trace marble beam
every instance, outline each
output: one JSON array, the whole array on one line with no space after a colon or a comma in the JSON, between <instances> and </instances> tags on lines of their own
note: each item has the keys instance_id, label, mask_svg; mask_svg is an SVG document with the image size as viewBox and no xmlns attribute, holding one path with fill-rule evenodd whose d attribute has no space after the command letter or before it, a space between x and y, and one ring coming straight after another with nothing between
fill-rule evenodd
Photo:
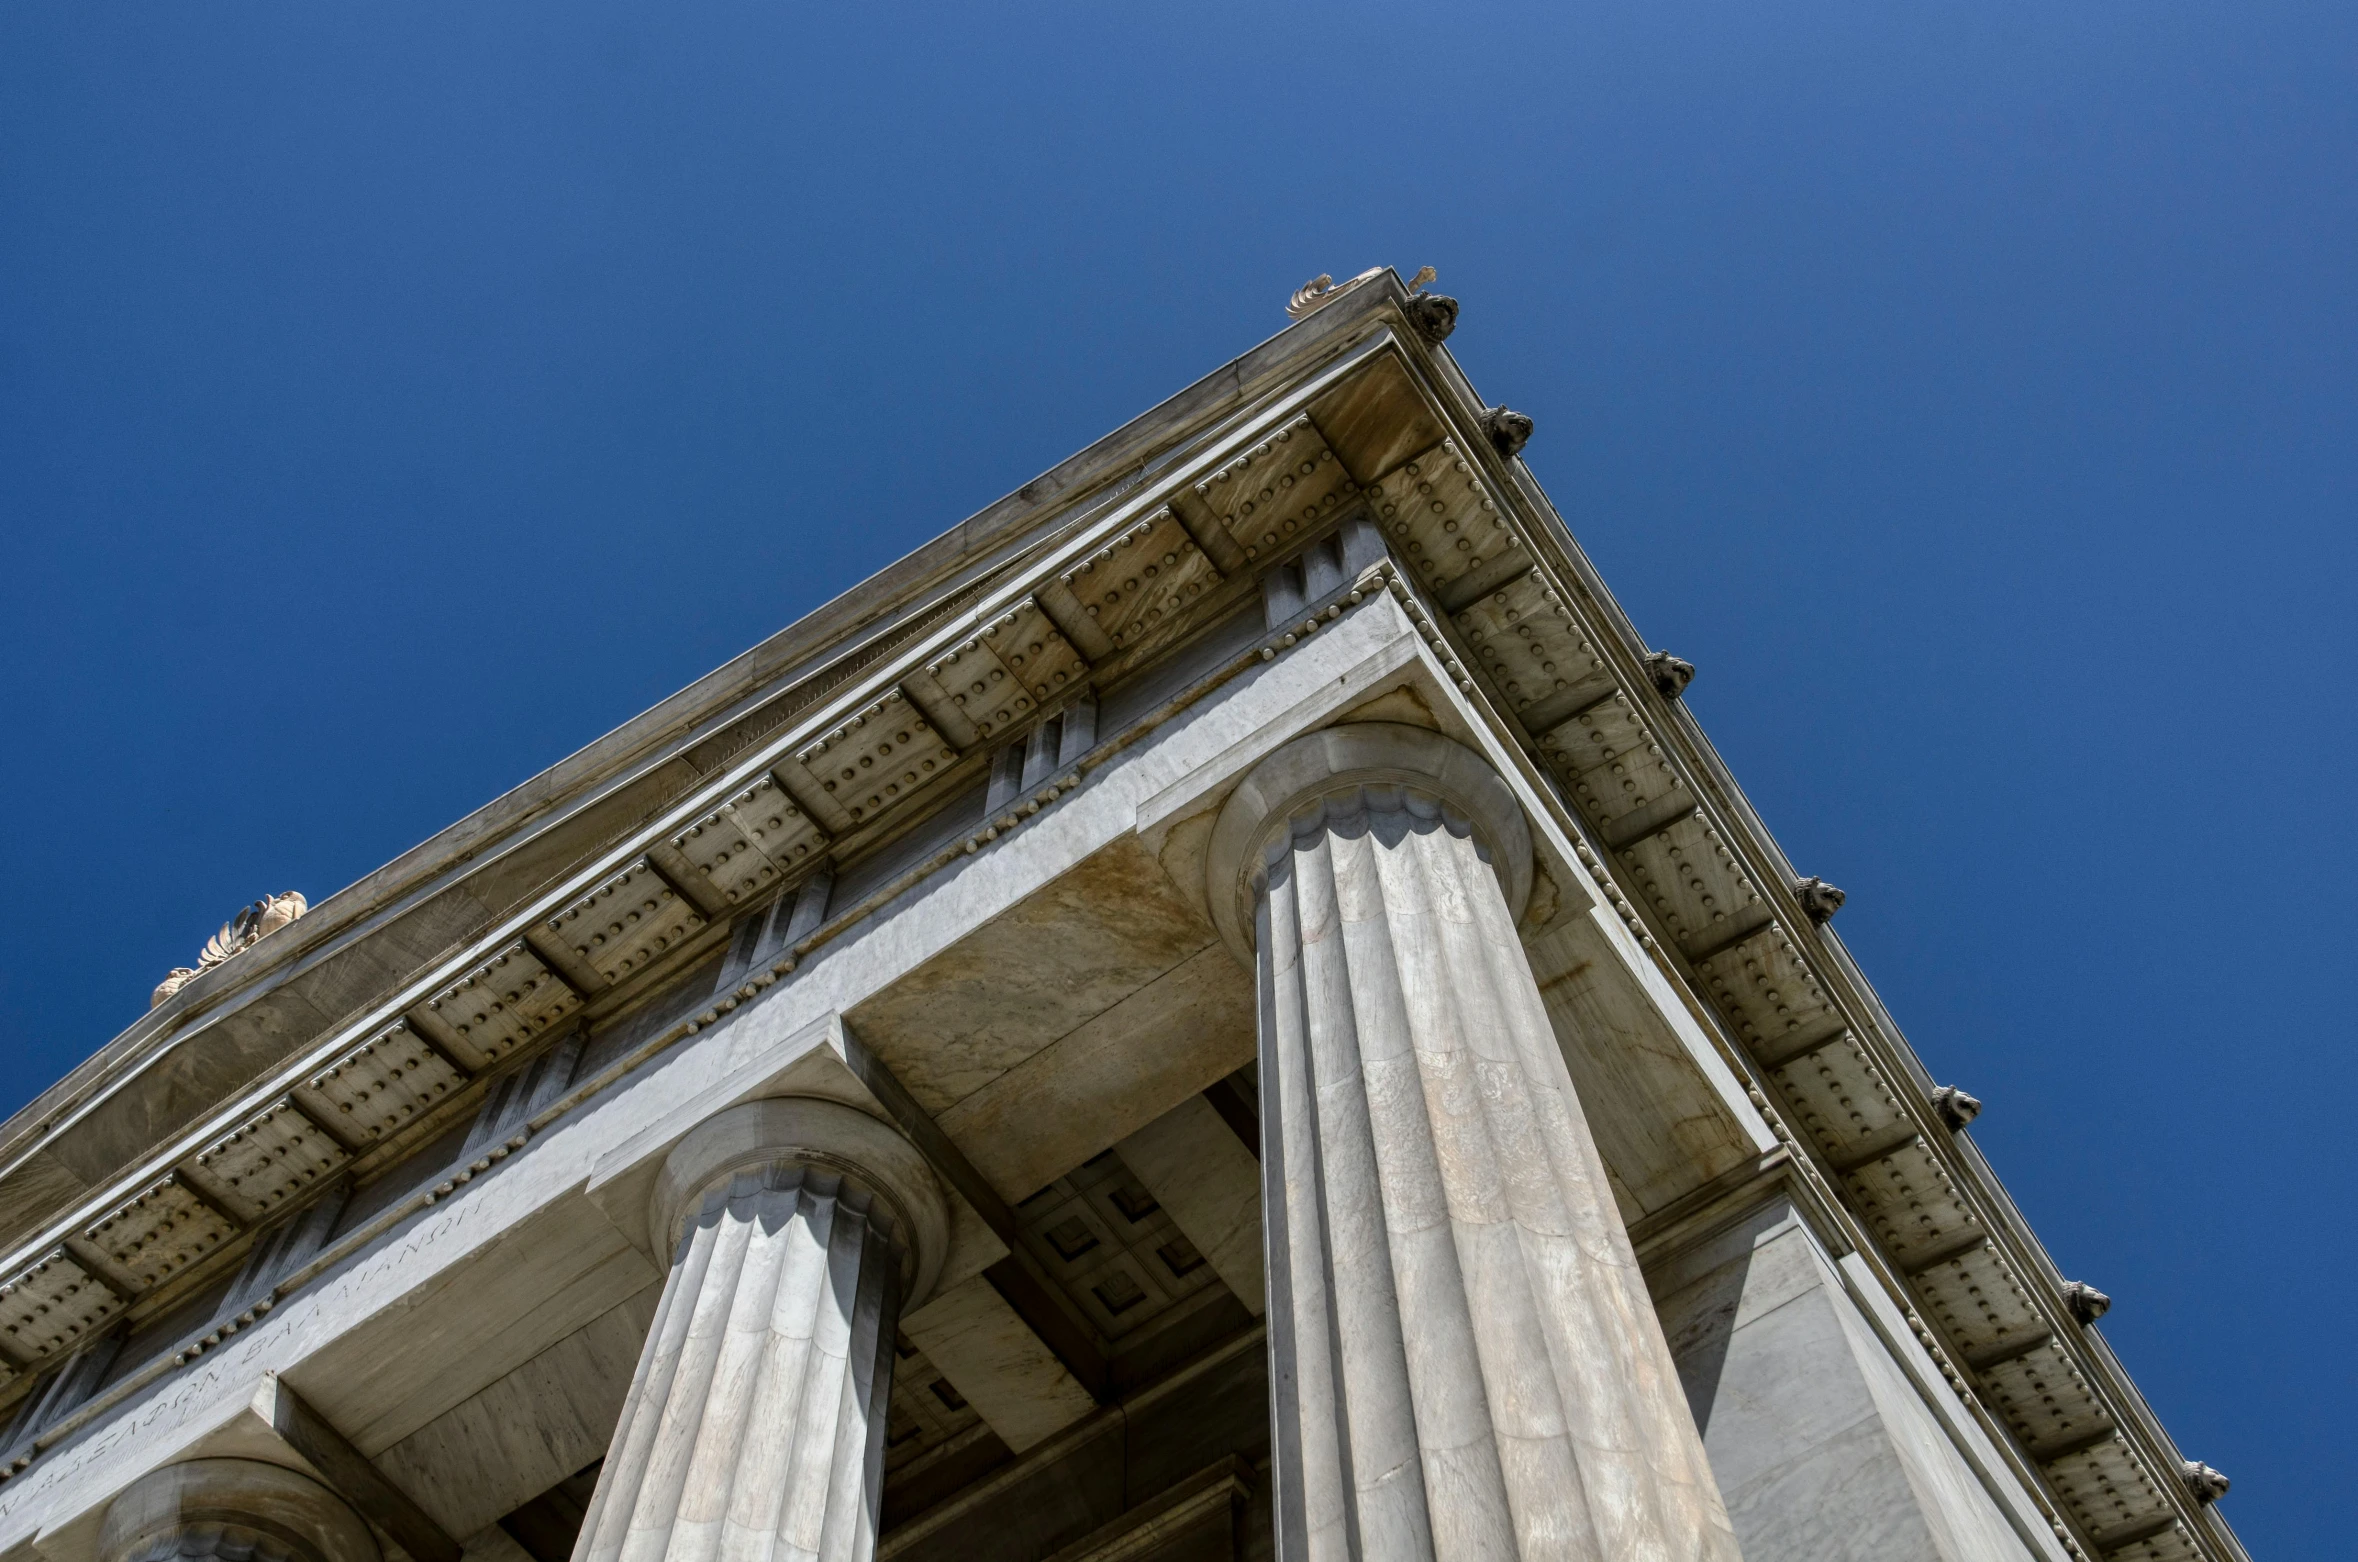
<instances>
[{"instance_id":1,"label":"marble beam","mask_svg":"<svg viewBox=\"0 0 2358 1562\"><path fill-rule=\"evenodd\" d=\"M375 1521L415 1562L459 1562L462 1548L423 1510L282 1379L272 1375L261 1387L252 1404L284 1441L341 1491L365 1516Z\"/></svg>"},{"instance_id":2,"label":"marble beam","mask_svg":"<svg viewBox=\"0 0 2358 1562\"><path fill-rule=\"evenodd\" d=\"M1265 1310L1260 1170L1254 1156L1209 1101L1199 1093L1117 1144L1121 1158L1240 1301L1258 1318Z\"/></svg>"},{"instance_id":3,"label":"marble beam","mask_svg":"<svg viewBox=\"0 0 2358 1562\"><path fill-rule=\"evenodd\" d=\"M1095 1410L1096 1401L984 1275L977 1275L946 1291L902 1320L901 1328L1010 1449L1020 1454Z\"/></svg>"}]
</instances>

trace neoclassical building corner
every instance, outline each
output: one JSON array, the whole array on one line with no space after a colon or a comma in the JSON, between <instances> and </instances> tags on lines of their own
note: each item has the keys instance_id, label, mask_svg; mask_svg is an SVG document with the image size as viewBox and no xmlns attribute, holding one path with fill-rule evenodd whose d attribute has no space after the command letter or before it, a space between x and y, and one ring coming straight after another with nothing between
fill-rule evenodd
<instances>
[{"instance_id":1,"label":"neoclassical building corner","mask_svg":"<svg viewBox=\"0 0 2358 1562\"><path fill-rule=\"evenodd\" d=\"M1973 1145L1971 1082L1931 1079L1834 930L1844 892L1787 860L1682 701L1699 669L1636 632L1535 480L1548 429L1475 391L1447 351L1460 305L1382 269L1297 292L1290 327L621 728L337 895L259 900L160 986L132 1026L0 1129L0 1553L9 1562L767 1562L1146 1562L1430 1558L2239 1562L2220 1473L2171 1440L2102 1336L2108 1295L2049 1256Z\"/></svg>"}]
</instances>

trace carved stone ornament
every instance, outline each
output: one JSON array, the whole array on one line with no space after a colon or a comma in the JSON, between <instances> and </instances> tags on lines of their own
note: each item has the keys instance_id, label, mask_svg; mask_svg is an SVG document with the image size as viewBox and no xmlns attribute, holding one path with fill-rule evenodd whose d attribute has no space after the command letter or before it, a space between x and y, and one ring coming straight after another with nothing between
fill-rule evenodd
<instances>
[{"instance_id":1,"label":"carved stone ornament","mask_svg":"<svg viewBox=\"0 0 2358 1562\"><path fill-rule=\"evenodd\" d=\"M1403 302L1403 311L1410 325L1428 342L1437 345L1445 341L1455 329L1460 309L1458 300L1453 297L1426 292L1418 292Z\"/></svg>"},{"instance_id":2,"label":"carved stone ornament","mask_svg":"<svg viewBox=\"0 0 2358 1562\"><path fill-rule=\"evenodd\" d=\"M2109 1295L2084 1282L2072 1281L2062 1287L2062 1297L2067 1309L2075 1319L2083 1325L2093 1324L2108 1312L2113 1302Z\"/></svg>"},{"instance_id":3,"label":"carved stone ornament","mask_svg":"<svg viewBox=\"0 0 2358 1562\"><path fill-rule=\"evenodd\" d=\"M1954 1086L1941 1086L1931 1092L1930 1100L1938 1116L1953 1131L1961 1131L1979 1115L1984 1104L1977 1098Z\"/></svg>"},{"instance_id":4,"label":"carved stone ornament","mask_svg":"<svg viewBox=\"0 0 2358 1562\"><path fill-rule=\"evenodd\" d=\"M1654 651L1645 658L1650 680L1665 699L1678 700L1693 679L1696 671L1694 664L1664 651Z\"/></svg>"},{"instance_id":5,"label":"carved stone ornament","mask_svg":"<svg viewBox=\"0 0 2358 1562\"><path fill-rule=\"evenodd\" d=\"M1526 446L1536 426L1530 416L1501 406L1488 407L1480 416L1479 422L1484 434L1503 458L1512 459Z\"/></svg>"},{"instance_id":6,"label":"carved stone ornament","mask_svg":"<svg viewBox=\"0 0 2358 1562\"><path fill-rule=\"evenodd\" d=\"M1846 892L1814 875L1801 880L1795 887L1795 894L1803 911L1814 924L1822 926L1829 922L1847 901Z\"/></svg>"},{"instance_id":7,"label":"carved stone ornament","mask_svg":"<svg viewBox=\"0 0 2358 1562\"><path fill-rule=\"evenodd\" d=\"M2215 1502L2230 1490L2231 1482L2222 1472L2199 1461L2189 1460L2182 1463L2182 1475L2188 1489L2198 1503L2205 1505Z\"/></svg>"},{"instance_id":8,"label":"carved stone ornament","mask_svg":"<svg viewBox=\"0 0 2358 1562\"><path fill-rule=\"evenodd\" d=\"M1337 285L1330 274L1321 273L1295 290L1287 303L1286 312L1291 319L1298 321L1306 318L1358 285L1378 275L1384 268L1376 266Z\"/></svg>"},{"instance_id":9,"label":"carved stone ornament","mask_svg":"<svg viewBox=\"0 0 2358 1562\"><path fill-rule=\"evenodd\" d=\"M309 906L303 894L291 891L265 897L246 907L209 939L201 952L199 966L174 968L151 994L151 1008L160 1005L197 976L217 966L305 914Z\"/></svg>"}]
</instances>

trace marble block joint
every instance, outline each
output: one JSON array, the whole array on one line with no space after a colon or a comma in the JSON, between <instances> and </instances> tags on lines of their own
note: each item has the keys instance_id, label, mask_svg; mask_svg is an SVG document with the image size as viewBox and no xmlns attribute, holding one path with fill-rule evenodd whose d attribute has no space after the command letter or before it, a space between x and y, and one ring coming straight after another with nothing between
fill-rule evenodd
<instances>
[{"instance_id":1,"label":"marble block joint","mask_svg":"<svg viewBox=\"0 0 2358 1562\"><path fill-rule=\"evenodd\" d=\"M1474 752L1426 730L1369 722L1332 728L1282 746L1249 773L1222 809L1208 853L1208 899L1232 949L1250 952L1258 980L1276 1517L1280 1557L1737 1557L1736 1542L1514 925L1532 877L1529 829L1507 785Z\"/></svg>"},{"instance_id":2,"label":"marble block joint","mask_svg":"<svg viewBox=\"0 0 2358 1562\"><path fill-rule=\"evenodd\" d=\"M938 1273L949 1230L945 1198L921 1154L891 1127L838 1103L787 1097L731 1107L697 1127L667 1157L654 1193L650 1228L673 1247L670 1275L573 1554L578 1562L780 1555L862 1562L875 1553L895 1325L904 1306L921 1303Z\"/></svg>"}]
</instances>

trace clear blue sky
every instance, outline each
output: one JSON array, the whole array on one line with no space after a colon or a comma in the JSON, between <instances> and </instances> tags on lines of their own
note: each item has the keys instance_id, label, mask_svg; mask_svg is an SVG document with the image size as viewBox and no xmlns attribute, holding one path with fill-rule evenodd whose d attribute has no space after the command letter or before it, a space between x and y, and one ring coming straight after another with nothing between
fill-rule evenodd
<instances>
[{"instance_id":1,"label":"clear blue sky","mask_svg":"<svg viewBox=\"0 0 2358 1562\"><path fill-rule=\"evenodd\" d=\"M18 5L0 12L0 766L8 892L0 901L0 1109L12 1108L141 1014L149 987L243 901L291 886L321 899L1280 327L1284 295L1311 273L1433 263L1466 310L1452 346L1484 392L1537 417L1529 459L1647 636L1700 664L1690 701L1798 863L1852 892L1839 926L1933 1068L1990 1103L1975 1133L2062 1264L2119 1298L2104 1327L2188 1452L2235 1477L2225 1510L2262 1558L2346 1554L2353 1469L2352 1018L2358 430L2358 8L2343 4L1666 4L1351 8L841 7L716 2L631 8L570 4Z\"/></svg>"}]
</instances>

